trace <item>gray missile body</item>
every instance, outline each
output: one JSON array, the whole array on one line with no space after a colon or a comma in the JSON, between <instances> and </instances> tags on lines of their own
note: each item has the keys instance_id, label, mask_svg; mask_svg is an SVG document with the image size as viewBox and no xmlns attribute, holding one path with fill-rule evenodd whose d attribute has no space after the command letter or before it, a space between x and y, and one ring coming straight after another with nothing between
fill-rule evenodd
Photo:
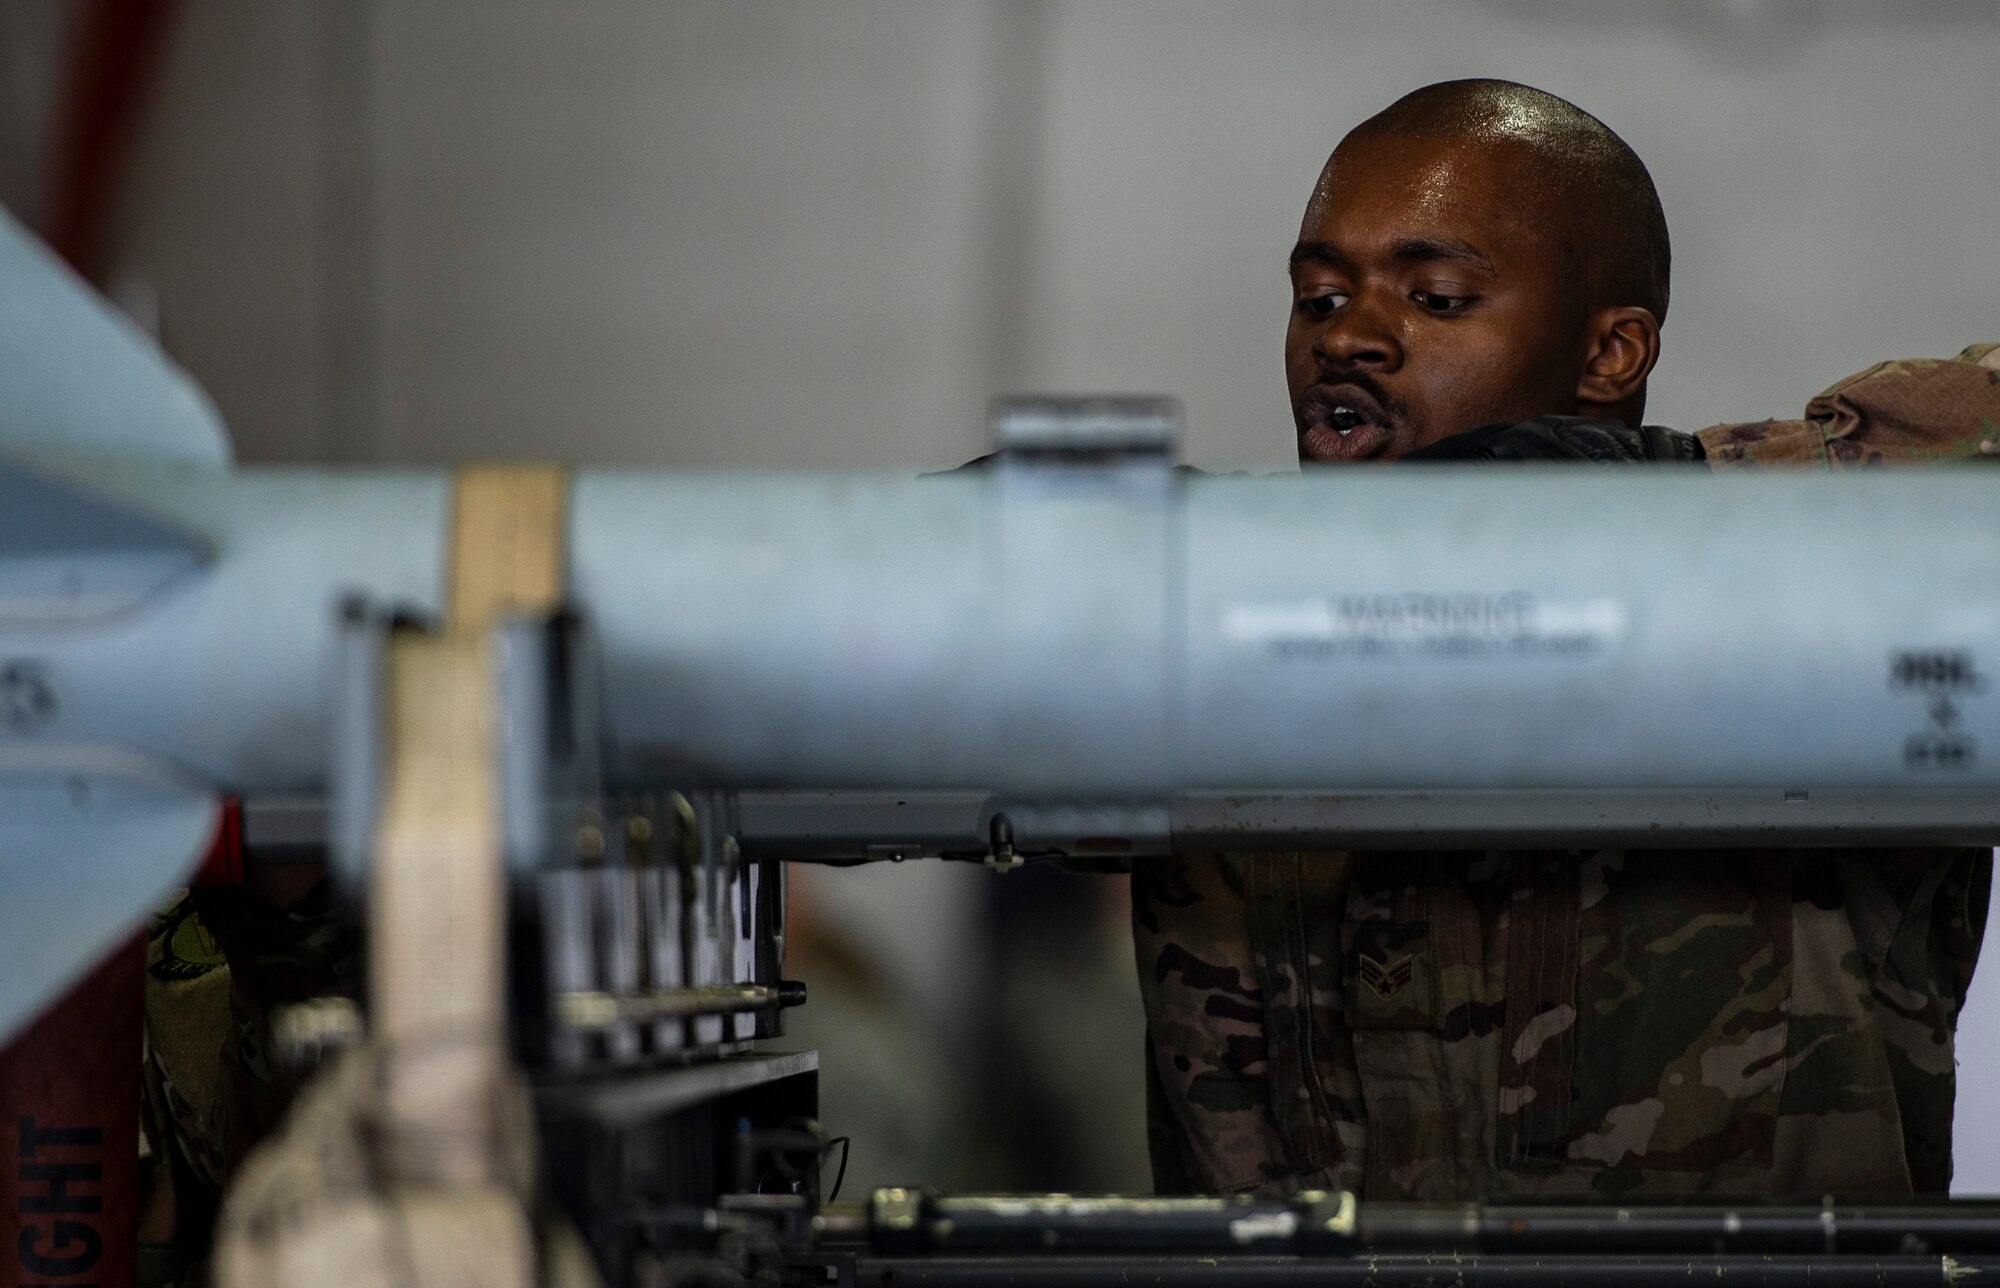
<instances>
[{"instance_id":1,"label":"gray missile body","mask_svg":"<svg viewBox=\"0 0 2000 1288\"><path fill-rule=\"evenodd\" d=\"M988 789L1067 798L1155 799L1190 789L1948 788L2000 802L2000 516L1991 479L1974 473L1719 477L1607 472L1332 471L1288 478L1184 478L1144 461L1087 468L1025 463L941 477L580 472L571 483L568 586L599 653L606 777L619 784ZM450 478L442 471L231 470L188 407L185 381L14 233L0 237L0 336L0 513L0 1035L15 1027L187 869L205 842L218 793L323 792L331 749L339 606L354 595L422 617L440 608ZM154 369L109 400L22 371ZM35 315L98 312L51 351Z\"/></svg>"},{"instance_id":2,"label":"gray missile body","mask_svg":"<svg viewBox=\"0 0 2000 1288\"><path fill-rule=\"evenodd\" d=\"M2000 660L2000 554L1992 483L1979 475L1665 480L1606 472L1489 476L1408 471L1259 480L1190 478L1140 500L1120 489L1023 487L1004 478L581 474L573 482L570 585L601 649L606 773L618 784L947 788L977 785L1030 795L1155 796L1193 789L2000 786L2000 707L1986 675ZM116 752L233 793L306 792L325 786L337 605L355 594L421 617L439 612L447 478L442 474L149 468L99 471L78 497L186 535L187 564L131 586L131 603L92 596L87 616L8 605L0 630L4 665L39 678L42 706L9 729L7 763ZM1948 728L1973 751L1958 764L1930 763L1910 747L1943 689L1955 709Z\"/></svg>"}]
</instances>

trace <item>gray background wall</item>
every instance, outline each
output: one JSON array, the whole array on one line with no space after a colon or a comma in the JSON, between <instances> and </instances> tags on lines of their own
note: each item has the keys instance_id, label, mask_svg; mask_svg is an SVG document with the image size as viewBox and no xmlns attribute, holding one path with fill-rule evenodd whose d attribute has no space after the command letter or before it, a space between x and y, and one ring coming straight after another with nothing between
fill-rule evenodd
<instances>
[{"instance_id":1,"label":"gray background wall","mask_svg":"<svg viewBox=\"0 0 2000 1288\"><path fill-rule=\"evenodd\" d=\"M557 451L587 460L682 464L943 465L978 449L987 395L1020 387L1159 388L1188 402L1191 460L1216 466L1282 467L1291 451L1279 369L1286 252L1316 167L1344 128L1417 83L1464 74L1507 74L1573 97L1623 132L1653 167L1676 239L1676 295L1651 411L1677 426L1790 413L1832 378L1885 355L1946 353L1993 331L1995 211L2000 211L2000 10L1983 0L1678 0L1235 0L187 0L123 216L124 262L136 288L156 294L170 343L212 388L250 459L400 460ZM10 0L0 39L30 45L59 3ZM31 99L34 74L16 71L2 87Z\"/></svg>"},{"instance_id":2,"label":"gray background wall","mask_svg":"<svg viewBox=\"0 0 2000 1288\"><path fill-rule=\"evenodd\" d=\"M1190 460L1223 468L1284 469L1292 452L1280 368L1285 256L1316 167L1345 128L1418 83L1478 73L1523 79L1571 97L1623 132L1653 168L1675 237L1676 288L1651 413L1669 425L1791 414L1831 379L1885 356L1945 354L2000 333L2000 7L1980 0L1074 0L186 0L119 215L116 291L157 316L169 346L215 394L247 460L374 462L524 455L659 465L945 466L981 450L983 405L994 392L1022 388L1161 389L1187 401ZM0 198L33 215L64 1L10 0L0 10ZM948 1013L955 937L972 894L948 878L901 871L846 907L913 991ZM1979 1092L2000 1069L2000 999L1985 989L1968 1020L1961 1185L2000 1190L2000 1113Z\"/></svg>"}]
</instances>

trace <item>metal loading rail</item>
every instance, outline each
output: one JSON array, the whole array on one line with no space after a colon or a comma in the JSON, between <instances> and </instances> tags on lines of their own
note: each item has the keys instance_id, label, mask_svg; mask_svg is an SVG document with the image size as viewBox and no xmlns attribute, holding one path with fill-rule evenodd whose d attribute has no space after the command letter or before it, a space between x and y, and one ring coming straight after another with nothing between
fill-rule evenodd
<instances>
[{"instance_id":1,"label":"metal loading rail","mask_svg":"<svg viewBox=\"0 0 2000 1288\"><path fill-rule=\"evenodd\" d=\"M1368 1284L1382 1286L1499 1283L1646 1285L1710 1280L1759 1285L1953 1285L2000 1268L2000 1201L1900 1200L1884 1203L1688 1202L1631 1206L1597 1203L1441 1205L1360 1203L1347 1193L1309 1192L1285 1199L1038 1196L938 1196L891 1188L877 1191L865 1204L829 1205L808 1221L814 1252L793 1263L817 1282L902 1288L928 1284Z\"/></svg>"},{"instance_id":2,"label":"metal loading rail","mask_svg":"<svg viewBox=\"0 0 2000 1288\"><path fill-rule=\"evenodd\" d=\"M1553 1288L1660 1288L1715 1284L1766 1288L1811 1284L1815 1288L1937 1288L1969 1284L2000 1266L2000 1261L1967 1261L1951 1257L1722 1256L1718 1257L1625 1256L1372 1256L1347 1260L1256 1257L1205 1259L1146 1257L961 1257L926 1259L859 1257L840 1266L827 1263L827 1288L1023 1288L1034 1285L1063 1285L1067 1288L1169 1288L1212 1284L1288 1288L1305 1285L1368 1288L1473 1288L1480 1284Z\"/></svg>"}]
</instances>

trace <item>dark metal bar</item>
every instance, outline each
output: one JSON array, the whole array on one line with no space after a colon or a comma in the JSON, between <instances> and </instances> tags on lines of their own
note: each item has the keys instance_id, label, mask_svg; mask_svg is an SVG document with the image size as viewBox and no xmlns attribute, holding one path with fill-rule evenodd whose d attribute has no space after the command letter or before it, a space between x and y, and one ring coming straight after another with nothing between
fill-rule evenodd
<instances>
[{"instance_id":1,"label":"dark metal bar","mask_svg":"<svg viewBox=\"0 0 2000 1288\"><path fill-rule=\"evenodd\" d=\"M1948 1253L1983 1255L2000 1254L2000 1208L1985 1200L1866 1206L1689 1205L1621 1208L1583 1206L1488 1206L1479 1213L1478 1247L1494 1252L1789 1253L1859 1255ZM1359 1232L1365 1246L1394 1246L1396 1213L1365 1204Z\"/></svg>"},{"instance_id":2,"label":"dark metal bar","mask_svg":"<svg viewBox=\"0 0 2000 1288\"><path fill-rule=\"evenodd\" d=\"M1082 1197L1066 1195L936 1196L909 1189L882 1189L868 1200L867 1238L876 1252L975 1255L1006 1252L1158 1254L1173 1252L1235 1257L1284 1253L1341 1257L1449 1252L1519 1254L1928 1256L1943 1254L2000 1256L2000 1204L1984 1200L1828 1205L1746 1202L1695 1202L1624 1206L1605 1203L1459 1205L1365 1204L1344 1193L1312 1191L1285 1198L1234 1196L1195 1198Z\"/></svg>"},{"instance_id":3,"label":"dark metal bar","mask_svg":"<svg viewBox=\"0 0 2000 1288\"><path fill-rule=\"evenodd\" d=\"M1007 813L1016 848L1027 854L1056 853L1072 857L1145 857L1178 852L1383 849L1798 846L1989 845L2000 843L2000 795L1948 789L1800 789L1428 791L1187 793L1151 804L1033 802L976 792L765 791L736 793L734 833L746 857L828 862L906 859L983 850L994 814ZM317 798L253 797L245 803L245 833L253 864L326 844L325 806Z\"/></svg>"},{"instance_id":4,"label":"dark metal bar","mask_svg":"<svg viewBox=\"0 0 2000 1288\"><path fill-rule=\"evenodd\" d=\"M2000 1262L1974 1263L1939 1257L1724 1256L1720 1257L1606 1256L1379 1256L1348 1258L1100 1256L1008 1256L1004 1257L857 1258L847 1265L828 1260L824 1281L863 1288L1026 1288L1033 1285L1062 1285L1066 1288L1176 1288L1218 1284L1281 1288L1304 1285L1379 1288L1475 1288L1479 1285L1535 1286L1539 1288L1689 1288L1690 1284L1751 1288L1953 1288L2000 1268Z\"/></svg>"}]
</instances>

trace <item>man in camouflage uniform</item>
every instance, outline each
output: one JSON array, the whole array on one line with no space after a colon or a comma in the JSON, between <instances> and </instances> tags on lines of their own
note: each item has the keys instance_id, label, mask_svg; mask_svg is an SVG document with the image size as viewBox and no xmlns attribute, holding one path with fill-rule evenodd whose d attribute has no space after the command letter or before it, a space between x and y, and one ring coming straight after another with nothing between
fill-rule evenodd
<instances>
[{"instance_id":1,"label":"man in camouflage uniform","mask_svg":"<svg viewBox=\"0 0 2000 1288\"><path fill-rule=\"evenodd\" d=\"M1991 855L1980 849L1207 855L1139 867L1134 879L1134 931L1149 1021L1149 1083L1155 1180L1163 1193L1351 1188L1372 1199L1460 1200L1523 1195L1884 1194L1945 1191L1950 1180L1954 1029L1983 928ZM1833 386L1799 420L1717 426L1692 437L1639 427L1667 300L1667 228L1645 166L1608 128L1561 99L1505 82L1455 82L1418 91L1348 135L1320 175L1293 258L1294 300L1286 360L1304 459L1665 460L1834 467L2000 455L2000 346L1975 346L1952 361L1887 363Z\"/></svg>"}]
</instances>

